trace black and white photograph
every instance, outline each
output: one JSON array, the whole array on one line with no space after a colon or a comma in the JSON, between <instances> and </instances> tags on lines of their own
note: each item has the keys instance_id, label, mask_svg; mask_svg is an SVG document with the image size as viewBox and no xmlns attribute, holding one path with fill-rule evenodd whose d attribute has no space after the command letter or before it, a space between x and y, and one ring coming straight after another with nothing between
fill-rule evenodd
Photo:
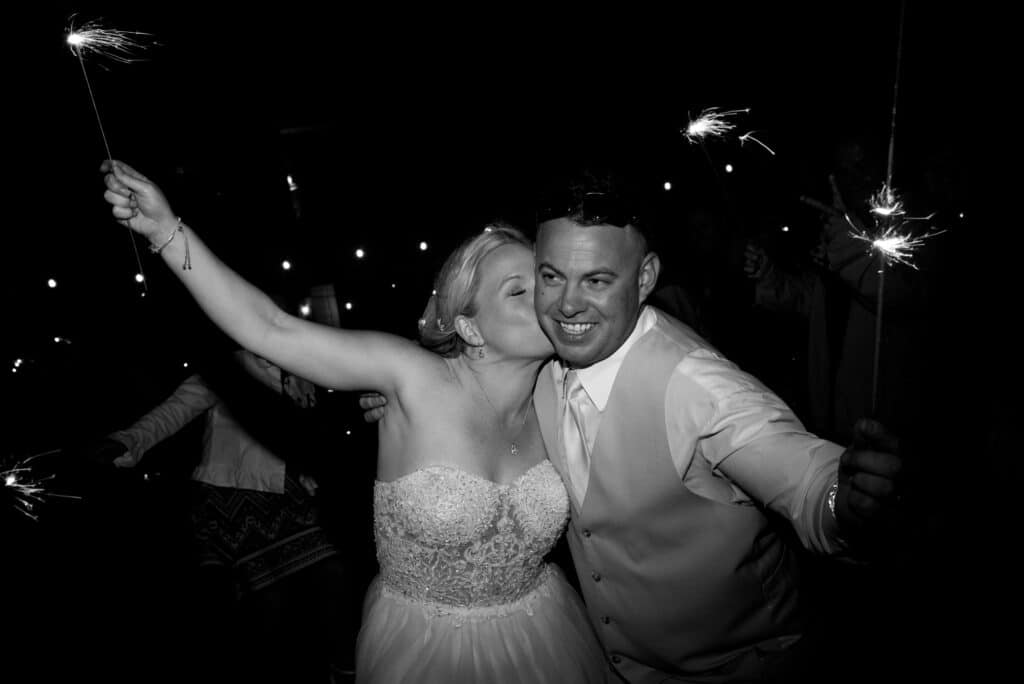
<instances>
[{"instance_id":1,"label":"black and white photograph","mask_svg":"<svg viewBox=\"0 0 1024 684\"><path fill-rule=\"evenodd\" d=\"M1010 445L1014 295L1010 221L993 222L970 198L980 170L977 148L1011 138L1012 113L976 94L985 66L982 6L898 0L879 2L622 5L234 3L42 3L8 23L8 167L4 249L4 438L0 456L0 646L4 684L65 682L259 684L586 684L991 681L1013 657L1019 590L1012 555L1021 464Z\"/></svg>"}]
</instances>

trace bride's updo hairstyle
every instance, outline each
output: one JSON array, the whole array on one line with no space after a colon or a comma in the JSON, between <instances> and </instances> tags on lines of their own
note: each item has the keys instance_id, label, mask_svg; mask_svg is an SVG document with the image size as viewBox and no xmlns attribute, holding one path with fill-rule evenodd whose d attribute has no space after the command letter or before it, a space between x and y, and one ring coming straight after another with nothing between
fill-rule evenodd
<instances>
[{"instance_id":1,"label":"bride's updo hairstyle","mask_svg":"<svg viewBox=\"0 0 1024 684\"><path fill-rule=\"evenodd\" d=\"M444 357L453 358L459 356L467 346L456 332L454 322L458 315L473 317L477 312L476 296L480 285L480 265L489 254L499 247L510 244L518 244L532 250L532 244L521 231L507 224L490 224L484 231L465 240L447 259L435 279L434 290L419 321L419 341L422 346Z\"/></svg>"}]
</instances>

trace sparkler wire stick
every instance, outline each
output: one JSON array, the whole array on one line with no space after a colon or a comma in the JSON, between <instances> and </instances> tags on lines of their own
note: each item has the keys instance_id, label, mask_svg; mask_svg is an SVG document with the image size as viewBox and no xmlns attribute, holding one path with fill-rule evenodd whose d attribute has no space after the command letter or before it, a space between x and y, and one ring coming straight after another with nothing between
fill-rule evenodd
<instances>
[{"instance_id":1,"label":"sparkler wire stick","mask_svg":"<svg viewBox=\"0 0 1024 684\"><path fill-rule=\"evenodd\" d=\"M113 160L108 140L102 122L93 90L90 82L81 49L90 43L90 36L99 36L95 40L102 43L109 43L115 49L124 50L131 45L130 41L125 41L119 46L118 41L121 35L116 32L106 31L96 28L87 28L92 25L87 24L83 32L77 32L72 29L68 32L67 41L72 52L77 58L81 66L83 76L97 122L108 160ZM148 282L146 278L138 248L132 230L126 225L127 230L138 269L138 273L142 276L142 283L144 292L148 293ZM127 60L122 57L114 57L122 62Z\"/></svg>"},{"instance_id":2,"label":"sparkler wire stick","mask_svg":"<svg viewBox=\"0 0 1024 684\"><path fill-rule=\"evenodd\" d=\"M878 384L881 349L881 336L883 318L885 273L888 259L884 250L879 250L879 275L875 324L875 332L871 400L871 413L875 414L877 407ZM899 84L906 2L902 0L900 14L897 43L896 67L894 77L893 100L890 137L887 164L887 179L884 191L891 192L894 161L894 151L898 88ZM882 218L890 226L894 218L891 214Z\"/></svg>"},{"instance_id":3,"label":"sparkler wire stick","mask_svg":"<svg viewBox=\"0 0 1024 684\"><path fill-rule=\"evenodd\" d=\"M897 42L897 51L895 75L893 93L893 104L891 122L890 142L888 151L887 170L887 187L892 187L892 180L894 160L894 150L897 104L898 90L902 50L903 34L906 4L905 0L901 1L901 8Z\"/></svg>"}]
</instances>

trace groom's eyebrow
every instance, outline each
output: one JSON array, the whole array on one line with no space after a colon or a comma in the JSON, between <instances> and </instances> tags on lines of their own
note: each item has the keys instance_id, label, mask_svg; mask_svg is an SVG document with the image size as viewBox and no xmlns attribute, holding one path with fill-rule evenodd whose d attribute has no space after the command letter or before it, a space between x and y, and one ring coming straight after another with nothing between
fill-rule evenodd
<instances>
[{"instance_id":1,"label":"groom's eyebrow","mask_svg":"<svg viewBox=\"0 0 1024 684\"><path fill-rule=\"evenodd\" d=\"M560 270L554 267L547 262L541 262L536 265L538 270L542 269L546 269L554 272L559 275L563 275Z\"/></svg>"}]
</instances>

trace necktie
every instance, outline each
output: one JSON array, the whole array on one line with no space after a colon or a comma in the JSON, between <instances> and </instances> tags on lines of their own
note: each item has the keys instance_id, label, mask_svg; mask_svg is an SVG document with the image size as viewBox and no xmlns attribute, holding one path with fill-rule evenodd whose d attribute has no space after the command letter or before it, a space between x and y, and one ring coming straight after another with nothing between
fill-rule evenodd
<instances>
[{"instance_id":1,"label":"necktie","mask_svg":"<svg viewBox=\"0 0 1024 684\"><path fill-rule=\"evenodd\" d=\"M589 477L590 453L586 429L587 420L597 409L588 396L576 372L569 369L564 378L564 399L561 430L563 446L569 478L578 502L581 506L585 496Z\"/></svg>"}]
</instances>

